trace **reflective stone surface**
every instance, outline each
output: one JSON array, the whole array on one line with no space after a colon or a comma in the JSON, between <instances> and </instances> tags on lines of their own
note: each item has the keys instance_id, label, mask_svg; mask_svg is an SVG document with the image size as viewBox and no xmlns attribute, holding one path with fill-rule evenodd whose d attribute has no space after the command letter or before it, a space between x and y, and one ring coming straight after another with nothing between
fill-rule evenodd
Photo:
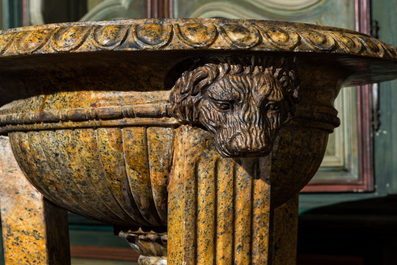
<instances>
[{"instance_id":1,"label":"reflective stone surface","mask_svg":"<svg viewBox=\"0 0 397 265\"><path fill-rule=\"evenodd\" d=\"M297 201L293 199L316 172L324 155L328 136L339 123L333 103L342 85L367 83L397 78L397 48L369 36L348 30L315 25L270 21L211 19L147 19L57 24L15 29L0 32L0 107L0 133L9 136L15 158L28 179L47 199L71 211L106 223L125 227L127 231L168 230L167 252L169 264L291 264L295 263ZM164 253L144 252L139 264L165 264ZM134 245L154 247L152 240L141 240Z\"/></svg>"}]
</instances>

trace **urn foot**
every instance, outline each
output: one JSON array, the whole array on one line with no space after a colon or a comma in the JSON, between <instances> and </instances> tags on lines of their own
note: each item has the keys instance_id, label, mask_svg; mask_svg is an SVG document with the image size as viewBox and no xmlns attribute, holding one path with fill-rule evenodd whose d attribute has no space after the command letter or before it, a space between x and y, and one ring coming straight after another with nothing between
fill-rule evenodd
<instances>
[{"instance_id":1,"label":"urn foot","mask_svg":"<svg viewBox=\"0 0 397 265\"><path fill-rule=\"evenodd\" d=\"M167 258L165 257L146 256L145 256L141 255L138 260L138 264L141 265L166 265L167 263Z\"/></svg>"},{"instance_id":2,"label":"urn foot","mask_svg":"<svg viewBox=\"0 0 397 265\"><path fill-rule=\"evenodd\" d=\"M138 264L143 265L158 265L167 264L167 232L156 232L152 230L145 232L142 228L136 229L138 230L121 227L114 227L115 234L127 240L127 241L134 250L140 254L141 254L138 260Z\"/></svg>"}]
</instances>

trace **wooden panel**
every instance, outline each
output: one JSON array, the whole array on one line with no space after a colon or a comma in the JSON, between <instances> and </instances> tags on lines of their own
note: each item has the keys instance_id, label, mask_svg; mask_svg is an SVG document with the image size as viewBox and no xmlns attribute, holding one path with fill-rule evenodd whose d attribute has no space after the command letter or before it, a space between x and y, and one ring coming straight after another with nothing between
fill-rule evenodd
<instances>
[{"instance_id":1,"label":"wooden panel","mask_svg":"<svg viewBox=\"0 0 397 265\"><path fill-rule=\"evenodd\" d=\"M354 192L373 191L374 187L374 170L373 147L372 115L371 108L371 94L372 86L370 85L357 86L357 111L358 141L358 172L357 179L353 180L340 178L341 179L325 180L318 180L314 178L302 191L305 192ZM355 30L366 34L370 34L370 7L369 0L355 0Z\"/></svg>"},{"instance_id":2,"label":"wooden panel","mask_svg":"<svg viewBox=\"0 0 397 265\"><path fill-rule=\"evenodd\" d=\"M377 191L384 194L387 193L397 194L397 162L396 164L397 150L396 132L397 126L397 112L396 108L397 96L397 81L385 82L380 84L380 126L379 131L375 132L375 167L377 179L376 180ZM373 14L373 18L379 22L379 39L397 46L397 28L393 25L397 24L396 8L397 4L397 0L390 0L386 1L372 1Z\"/></svg>"}]
</instances>

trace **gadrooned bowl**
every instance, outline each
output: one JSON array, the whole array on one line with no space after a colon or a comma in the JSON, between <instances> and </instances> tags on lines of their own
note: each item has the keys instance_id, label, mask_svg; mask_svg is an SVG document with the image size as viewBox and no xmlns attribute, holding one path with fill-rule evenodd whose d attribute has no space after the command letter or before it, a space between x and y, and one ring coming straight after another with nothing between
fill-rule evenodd
<instances>
[{"instance_id":1,"label":"gadrooned bowl","mask_svg":"<svg viewBox=\"0 0 397 265\"><path fill-rule=\"evenodd\" d=\"M395 78L397 48L363 34L347 30L305 24L269 21L211 19L147 19L59 24L15 29L0 32L0 94L4 95L0 100L0 133L9 135L15 157L29 181L51 201L75 213L113 225L142 226L167 226L167 190L174 161L184 154L173 152L176 131L183 123L172 111L171 93L175 83L196 64L225 62L230 58L252 58L293 61L300 83L299 96L301 102L294 107L293 118L277 130L277 136L272 144L271 201L274 206L280 205L297 193L311 178L317 170L324 156L328 135L339 123L333 103L342 84L360 84ZM207 128L196 121L190 125ZM382 66L389 70L377 70Z\"/></svg>"}]
</instances>

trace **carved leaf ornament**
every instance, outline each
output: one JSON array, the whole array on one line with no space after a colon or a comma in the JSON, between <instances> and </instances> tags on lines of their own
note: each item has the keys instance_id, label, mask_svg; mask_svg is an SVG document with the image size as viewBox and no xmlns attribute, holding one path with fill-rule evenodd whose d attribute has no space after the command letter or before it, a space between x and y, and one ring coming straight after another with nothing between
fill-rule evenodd
<instances>
[{"instance_id":1,"label":"carved leaf ornament","mask_svg":"<svg viewBox=\"0 0 397 265\"><path fill-rule=\"evenodd\" d=\"M225 49L229 50L248 49L261 51L328 52L344 54L345 53L381 58L396 59L397 52L396 48L364 34L344 29L338 29L322 26L283 22L246 20L204 19L184 19L180 20L166 19L159 24L158 20L145 19L141 20L128 20L96 22L83 22L64 24L56 24L7 30L0 32L0 56L10 56L27 53L36 54L63 52L83 52L103 50L140 50L144 49L155 50L184 50L205 47L213 49Z\"/></svg>"}]
</instances>

